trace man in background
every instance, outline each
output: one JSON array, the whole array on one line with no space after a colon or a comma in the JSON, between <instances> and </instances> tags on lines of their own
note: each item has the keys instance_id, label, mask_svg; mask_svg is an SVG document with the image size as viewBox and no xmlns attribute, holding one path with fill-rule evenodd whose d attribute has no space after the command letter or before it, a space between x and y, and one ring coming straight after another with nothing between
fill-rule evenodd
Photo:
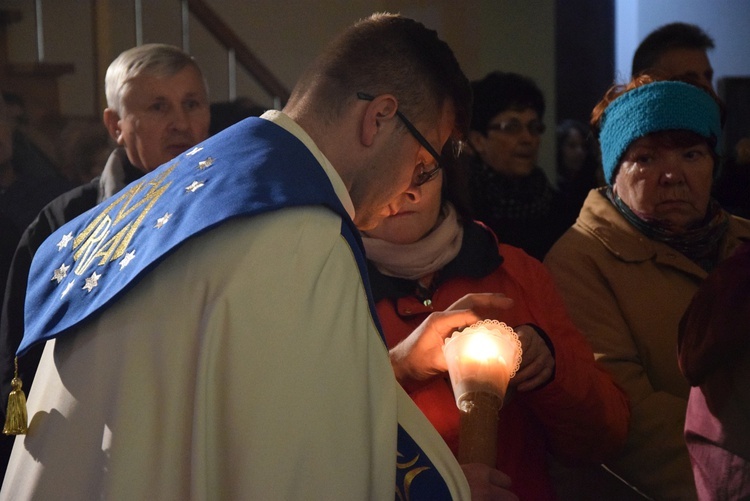
<instances>
[{"instance_id":1,"label":"man in background","mask_svg":"<svg viewBox=\"0 0 750 501\"><path fill-rule=\"evenodd\" d=\"M62 194L47 205L22 235L11 265L0 318L0 411L4 418L14 372L15 353L24 334L24 302L32 258L43 241L61 226L116 193L127 184L139 178L207 137L210 118L207 88L201 70L193 58L176 47L163 44L147 44L124 51L111 63L105 76L107 107L103 113L103 123L117 146L110 154L100 176L90 182ZM20 359L19 375L27 392L31 386L43 346L39 344ZM5 469L14 437L3 435L0 439L0 468Z\"/></svg>"},{"instance_id":2,"label":"man in background","mask_svg":"<svg viewBox=\"0 0 750 501\"><path fill-rule=\"evenodd\" d=\"M679 22L675 22L660 27L649 34L640 44L634 53L631 73L633 77L646 70L657 71L667 78L688 75L705 85L713 90L713 70L706 52L714 48L714 40L696 25Z\"/></svg>"},{"instance_id":3,"label":"man in background","mask_svg":"<svg viewBox=\"0 0 750 501\"><path fill-rule=\"evenodd\" d=\"M13 241L13 246L18 242L17 238L45 205L57 196L69 189L72 185L57 172L51 162L37 150L24 134L18 129L18 125L7 106L4 98L0 92L0 217L10 222L13 230L2 238Z\"/></svg>"}]
</instances>

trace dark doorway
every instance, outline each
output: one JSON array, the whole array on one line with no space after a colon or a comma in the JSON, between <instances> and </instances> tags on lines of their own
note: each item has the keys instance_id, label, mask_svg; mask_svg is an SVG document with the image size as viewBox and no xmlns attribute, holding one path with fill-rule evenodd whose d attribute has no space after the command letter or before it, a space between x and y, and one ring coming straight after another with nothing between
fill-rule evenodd
<instances>
[{"instance_id":1,"label":"dark doorway","mask_svg":"<svg viewBox=\"0 0 750 501\"><path fill-rule=\"evenodd\" d=\"M558 120L573 119L588 123L592 109L613 82L615 69L614 52L614 0L556 0L555 46L556 84L556 116Z\"/></svg>"}]
</instances>

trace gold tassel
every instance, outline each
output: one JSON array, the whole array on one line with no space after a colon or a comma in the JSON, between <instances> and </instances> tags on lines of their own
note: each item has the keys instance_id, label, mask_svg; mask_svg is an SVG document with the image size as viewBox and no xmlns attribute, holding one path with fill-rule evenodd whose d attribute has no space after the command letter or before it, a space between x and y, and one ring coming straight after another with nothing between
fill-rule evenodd
<instances>
[{"instance_id":1,"label":"gold tassel","mask_svg":"<svg viewBox=\"0 0 750 501\"><path fill-rule=\"evenodd\" d=\"M12 390L9 395L6 417L3 433L6 435L22 435L27 433L27 420L26 398L22 388L22 382L18 375L18 361L16 356L14 377L11 382Z\"/></svg>"}]
</instances>

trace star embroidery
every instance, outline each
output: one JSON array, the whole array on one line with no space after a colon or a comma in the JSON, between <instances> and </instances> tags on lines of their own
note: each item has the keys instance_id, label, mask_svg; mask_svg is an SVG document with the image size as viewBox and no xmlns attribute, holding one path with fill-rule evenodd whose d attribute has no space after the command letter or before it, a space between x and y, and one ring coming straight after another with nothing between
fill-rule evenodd
<instances>
[{"instance_id":1,"label":"star embroidery","mask_svg":"<svg viewBox=\"0 0 750 501\"><path fill-rule=\"evenodd\" d=\"M60 268L54 270L54 272L53 276L51 280L56 280L58 284L62 282L65 278L70 267L70 266L67 265L63 263L60 267Z\"/></svg>"},{"instance_id":2,"label":"star embroidery","mask_svg":"<svg viewBox=\"0 0 750 501\"><path fill-rule=\"evenodd\" d=\"M196 146L190 152L186 153L186 156L192 156L202 150L204 148Z\"/></svg>"},{"instance_id":3,"label":"star embroidery","mask_svg":"<svg viewBox=\"0 0 750 501\"><path fill-rule=\"evenodd\" d=\"M61 299L65 297L69 292L72 288L75 282L75 280L73 280L69 282L63 291L61 295Z\"/></svg>"},{"instance_id":4,"label":"star embroidery","mask_svg":"<svg viewBox=\"0 0 750 501\"><path fill-rule=\"evenodd\" d=\"M205 169L209 167L214 164L214 160L212 157L208 157L203 161L199 162L198 167L201 170Z\"/></svg>"},{"instance_id":5,"label":"star embroidery","mask_svg":"<svg viewBox=\"0 0 750 501\"><path fill-rule=\"evenodd\" d=\"M132 250L125 255L118 264L119 264L121 270L129 264L135 256L135 250Z\"/></svg>"},{"instance_id":6,"label":"star embroidery","mask_svg":"<svg viewBox=\"0 0 750 501\"><path fill-rule=\"evenodd\" d=\"M195 180L190 185L185 188L185 190L193 193L197 191L200 188L204 186L204 183L199 181Z\"/></svg>"},{"instance_id":7,"label":"star embroidery","mask_svg":"<svg viewBox=\"0 0 750 501\"><path fill-rule=\"evenodd\" d=\"M57 243L58 251L58 252L67 247L70 242L73 238L72 232L65 235L61 238L60 242Z\"/></svg>"},{"instance_id":8,"label":"star embroidery","mask_svg":"<svg viewBox=\"0 0 750 501\"><path fill-rule=\"evenodd\" d=\"M165 215L159 218L154 226L156 228L162 228L169 220L172 215L172 214L167 212Z\"/></svg>"},{"instance_id":9,"label":"star embroidery","mask_svg":"<svg viewBox=\"0 0 750 501\"><path fill-rule=\"evenodd\" d=\"M85 279L85 285L81 288L90 293L98 284L98 281L101 275L94 272L91 276Z\"/></svg>"}]
</instances>

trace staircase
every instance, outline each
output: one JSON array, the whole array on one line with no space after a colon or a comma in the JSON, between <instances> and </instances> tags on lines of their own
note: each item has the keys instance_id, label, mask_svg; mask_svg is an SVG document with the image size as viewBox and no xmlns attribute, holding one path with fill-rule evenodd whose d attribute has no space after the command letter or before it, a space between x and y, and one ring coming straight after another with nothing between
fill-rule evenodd
<instances>
[{"instance_id":1,"label":"staircase","mask_svg":"<svg viewBox=\"0 0 750 501\"><path fill-rule=\"evenodd\" d=\"M16 95L23 103L23 130L55 163L64 164L61 142L69 141L68 129L73 128L101 128L101 112L106 106L104 95L104 75L109 64L122 50L143 43L143 24L149 24L152 33L149 40L175 44L175 34L181 34L182 49L192 54L209 51L200 45L210 45L211 56L201 58L210 64L209 84L213 101L230 101L237 98L237 78L249 80L263 99L252 98L261 108L282 107L290 95L288 90L205 0L164 0L157 2L138 0L91 0L88 4L74 0L15 0L11 2L0 2L0 89L5 94ZM75 87L75 97L85 104L72 107L81 112L65 113L61 104L61 77L65 77L69 97L71 74L79 81L89 81L91 90ZM65 37L74 37L91 45L82 48L74 44L65 53L77 56L76 63L52 63L45 61L44 52L56 50L60 60L60 32ZM15 54L22 52L31 60L12 61L9 38L12 29ZM135 33L135 43L123 40L122 29ZM226 73L217 78L217 65L226 60ZM210 78L226 83L226 90L213 84ZM70 18L62 19L60 13L73 11ZM158 39L154 40L154 26L158 27ZM35 58L30 51L35 44L36 50ZM200 35L191 41L190 33ZM45 48L45 35L49 39Z\"/></svg>"}]
</instances>

